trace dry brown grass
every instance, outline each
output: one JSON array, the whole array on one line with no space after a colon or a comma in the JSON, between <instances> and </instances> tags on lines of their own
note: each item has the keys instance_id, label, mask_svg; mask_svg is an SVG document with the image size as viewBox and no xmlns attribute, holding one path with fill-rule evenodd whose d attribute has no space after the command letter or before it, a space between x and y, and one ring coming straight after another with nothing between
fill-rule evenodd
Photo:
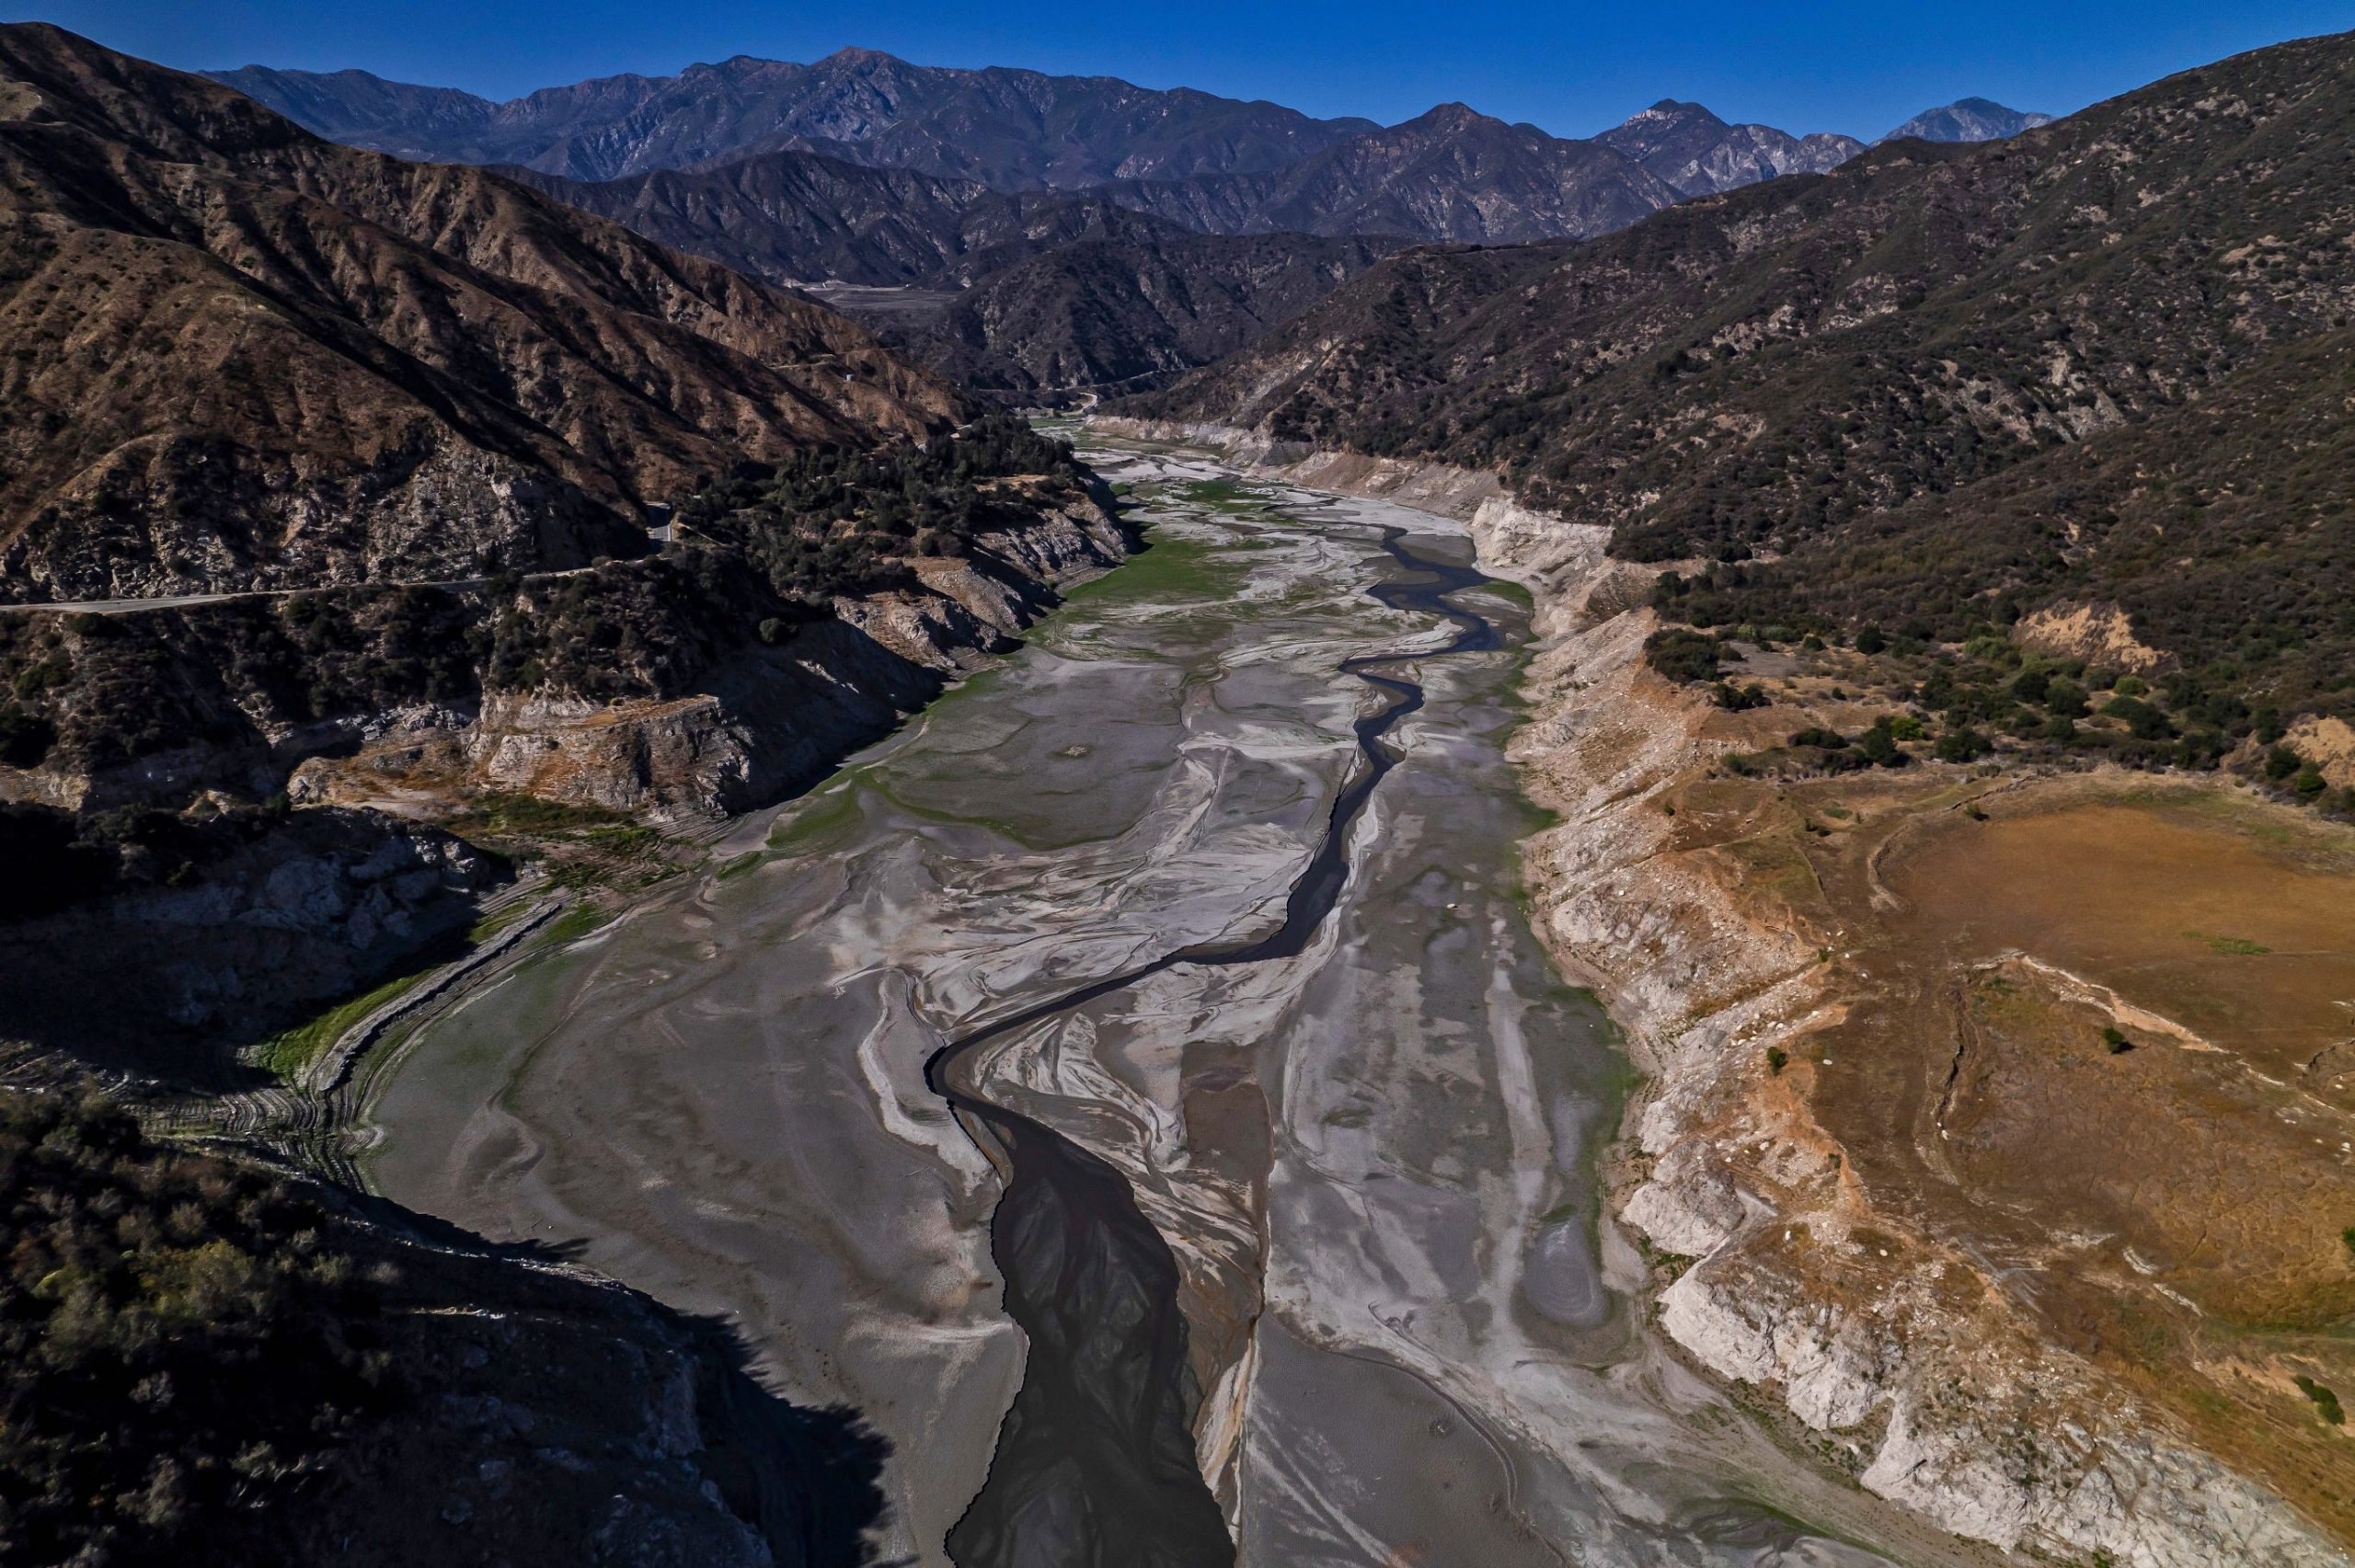
<instances>
[{"instance_id":1,"label":"dry brown grass","mask_svg":"<svg viewBox=\"0 0 2355 1568\"><path fill-rule=\"evenodd\" d=\"M1762 1078L1752 1099L1801 1097L1771 1119L1817 1123L1837 1146L1861 1207L1979 1261L2025 1322L2174 1413L2211 1450L2355 1538L2355 1440L2296 1385L2299 1375L2355 1396L2355 1249L2342 1238L2355 1209L2355 835L2227 787L2160 785L2129 776L1988 779L1923 769L1814 780L1694 780L1675 795L1677 844L1715 866L1757 919L1811 933L1828 953L1827 984L1845 1013L1794 1045L1788 1071ZM1836 1295L1852 1284L1827 1258L1821 1288Z\"/></svg>"}]
</instances>

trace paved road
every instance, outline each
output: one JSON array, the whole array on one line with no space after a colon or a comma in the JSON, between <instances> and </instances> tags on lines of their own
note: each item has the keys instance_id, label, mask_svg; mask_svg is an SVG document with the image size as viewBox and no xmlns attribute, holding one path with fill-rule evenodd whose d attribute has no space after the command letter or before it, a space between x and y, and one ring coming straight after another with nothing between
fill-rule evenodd
<instances>
[{"instance_id":1,"label":"paved road","mask_svg":"<svg viewBox=\"0 0 2355 1568\"><path fill-rule=\"evenodd\" d=\"M490 578L479 576L462 579L432 579L412 582L370 582L312 586L298 588L71 601L43 601L0 603L0 613L53 612L114 615L146 611L189 607L242 600L280 599L350 588L400 589L416 587L424 588L467 589L483 587ZM593 566L528 574L534 578L562 577L595 569Z\"/></svg>"}]
</instances>

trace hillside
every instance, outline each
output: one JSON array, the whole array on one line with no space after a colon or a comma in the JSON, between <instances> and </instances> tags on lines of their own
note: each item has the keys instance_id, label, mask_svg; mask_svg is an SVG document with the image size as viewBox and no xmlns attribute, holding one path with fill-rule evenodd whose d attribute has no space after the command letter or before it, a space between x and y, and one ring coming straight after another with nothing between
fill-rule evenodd
<instances>
[{"instance_id":1,"label":"hillside","mask_svg":"<svg viewBox=\"0 0 2355 1568\"><path fill-rule=\"evenodd\" d=\"M982 397L1032 400L1083 391L1113 395L1158 384L1243 348L1295 317L1397 246L1395 241L1281 235L1235 236L1176 233L1132 239L1105 237L1066 244L982 271L933 313L897 312L871 318L874 329L902 351Z\"/></svg>"},{"instance_id":2,"label":"hillside","mask_svg":"<svg viewBox=\"0 0 2355 1568\"><path fill-rule=\"evenodd\" d=\"M13 352L0 383L16 413L0 440L0 598L68 600L467 576L493 568L566 567L641 549L643 507L748 459L774 462L810 447L862 447L943 429L958 407L947 387L897 361L843 317L468 168L416 166L323 143L225 88L118 56L51 27L0 30L0 77L11 95L0 134L0 209L9 220L0 271L0 318Z\"/></svg>"},{"instance_id":3,"label":"hillside","mask_svg":"<svg viewBox=\"0 0 2355 1568\"><path fill-rule=\"evenodd\" d=\"M846 49L810 65L741 56L661 78L629 75L595 79L498 104L453 90L387 82L357 70L325 74L252 66L212 75L326 137L409 157L524 166L573 179L596 181L790 148L1011 189L1077 188L1114 179L1275 169L1373 126L1361 120L1318 120L1274 104L1234 100L1188 89L1155 91L1108 77L1055 76L1008 68L965 70L918 66L873 51Z\"/></svg>"},{"instance_id":4,"label":"hillside","mask_svg":"<svg viewBox=\"0 0 2355 1568\"><path fill-rule=\"evenodd\" d=\"M1199 234L1097 192L1011 194L901 170L870 169L807 153L769 153L699 172L663 171L592 185L516 169L513 177L561 200L622 222L647 236L782 285L822 279L856 286L816 291L917 361L984 397L1035 397L1100 389L1141 390L1249 345L1399 246L1399 241L1286 235L1232 236Z\"/></svg>"},{"instance_id":5,"label":"hillside","mask_svg":"<svg viewBox=\"0 0 2355 1568\"><path fill-rule=\"evenodd\" d=\"M872 287L964 281L986 252L997 267L1074 240L1157 236L1178 229L1096 196L1042 192L1000 193L976 181L947 179L902 169L871 168L810 153L775 151L695 171L663 170L607 182L576 182L520 168L500 171L567 204L618 222L659 243L715 259L753 277L783 285L828 280Z\"/></svg>"},{"instance_id":6,"label":"hillside","mask_svg":"<svg viewBox=\"0 0 2355 1568\"><path fill-rule=\"evenodd\" d=\"M797 1409L757 1387L733 1338L631 1292L564 1270L526 1265L449 1228L378 1204L367 1218L348 1199L237 1162L150 1139L122 1110L76 1089L34 1093L0 1090L1 1399L10 1416L0 1436L0 1555L37 1562L304 1564L490 1561L664 1562L775 1568L857 1560L859 1534L879 1512L883 1444L844 1413Z\"/></svg>"},{"instance_id":7,"label":"hillside","mask_svg":"<svg viewBox=\"0 0 2355 1568\"><path fill-rule=\"evenodd\" d=\"M675 816L733 808L775 794L936 693L945 676L1052 601L1050 582L1110 564L1124 546L1066 452L1002 421L955 429L958 397L833 313L468 167L418 165L324 143L227 89L111 53L55 28L0 30L9 114L0 134L10 226L0 306L14 351L1 380L17 413L0 441L0 797L81 812L186 805L209 790L256 802L293 788L298 767L377 741L409 746L404 810L446 812L484 788ZM724 492L740 505L661 548L648 534L656 509Z\"/></svg>"},{"instance_id":8,"label":"hillside","mask_svg":"<svg viewBox=\"0 0 2355 1568\"><path fill-rule=\"evenodd\" d=\"M2338 551L2347 469L2326 461L2349 414L2321 395L2292 403L2303 456L2264 455L2263 418L2304 386L2284 361L2348 320L2355 274L2348 248L2355 40L2343 37L2284 45L2173 78L2006 143L1970 147L1887 143L1827 176L1785 180L1682 206L1605 240L1465 254L1412 252L1388 260L1252 350L1135 406L1152 415L1257 426L1279 438L1499 470L1522 498L1614 528L1614 550L1636 560L1789 558L1740 572L1847 619L1857 573L1936 578L1940 602L1998 619L2085 592L2176 594L2187 564L2240 580L2255 525L2307 551ZM2136 430L2172 418L2142 440L2175 444L2181 480L2166 495L2137 477L2131 508L2168 518L2165 552L2123 549L2134 528L2088 518L2122 547L2096 557L2066 529L2042 548L2062 566L2017 560L1949 526L1984 484L2014 470L2008 516L2035 516L2090 464L2127 484L2099 455ZM2296 511L2212 505L2234 462L2297 491ZM2272 635L2266 609L2234 596L2235 630L2175 631L2188 658ZM2247 412L2226 445L2195 413L2223 399ZM2299 681L2240 670L2234 685Z\"/></svg>"}]
</instances>

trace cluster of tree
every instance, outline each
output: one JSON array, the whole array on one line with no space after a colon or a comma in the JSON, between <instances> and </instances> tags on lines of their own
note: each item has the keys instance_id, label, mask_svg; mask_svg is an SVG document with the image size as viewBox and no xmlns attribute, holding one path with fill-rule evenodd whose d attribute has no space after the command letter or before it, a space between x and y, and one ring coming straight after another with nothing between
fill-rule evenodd
<instances>
[{"instance_id":1,"label":"cluster of tree","mask_svg":"<svg viewBox=\"0 0 2355 1568\"><path fill-rule=\"evenodd\" d=\"M277 1506L327 1464L346 1429L384 1400L388 1367L372 1334L371 1288L349 1256L327 1243L323 1216L283 1185L247 1169L152 1144L128 1116L90 1097L0 1092L0 1556L10 1561L120 1564L183 1562L243 1514Z\"/></svg>"},{"instance_id":2,"label":"cluster of tree","mask_svg":"<svg viewBox=\"0 0 2355 1568\"><path fill-rule=\"evenodd\" d=\"M1904 764L1901 743L1924 741L1940 761L1968 762L2001 750L2027 756L2099 758L2131 767L2215 771L2251 747L2262 748L2261 777L2290 797L2355 816L2355 789L2333 789L2319 764L2283 741L2292 722L2277 705L2252 705L2236 682L2220 683L2210 674L2176 668L2146 676L2027 651L1983 621L1958 646L1942 642L1931 624L1912 620L1892 632L1868 623L1849 640L1855 651L1875 660L1877 677L1902 687L1913 711L1889 715L1855 741L1819 727L1794 733L1788 745L1800 765L1825 771ZM1648 637L1645 655L1648 666L1680 683L1707 685L1718 704L1737 709L1763 705L1763 688L1733 685L1722 677L1728 641L1823 650L1841 637L1837 628L1821 621L1821 632L1786 624L1727 626L1721 634L1688 625L1667 625ZM1654 603L1684 604L1710 594L1707 577L1671 581L1665 575Z\"/></svg>"},{"instance_id":3,"label":"cluster of tree","mask_svg":"<svg viewBox=\"0 0 2355 1568\"><path fill-rule=\"evenodd\" d=\"M997 413L927 442L866 452L810 452L775 470L743 473L684 498L672 512L679 543L658 555L559 576L501 578L489 585L493 616L485 681L494 691L549 690L596 698L676 695L730 649L787 635L795 624L829 615L834 598L876 593L912 583L911 556L967 555L981 534L1033 521L1041 502L1083 489L1087 476L1066 443L1040 436L1018 417ZM1019 491L996 482L1025 479Z\"/></svg>"},{"instance_id":4,"label":"cluster of tree","mask_svg":"<svg viewBox=\"0 0 2355 1568\"><path fill-rule=\"evenodd\" d=\"M994 494L992 481L1036 475L1048 489L1071 493L1083 487L1086 477L1068 444L1041 435L1017 416L997 412L924 444L851 452L811 452L765 475L741 475L690 497L676 509L677 521L694 534L741 549L781 598L819 604L837 594L872 591L905 580L907 555L964 555L979 534L1019 521L1025 505Z\"/></svg>"}]
</instances>

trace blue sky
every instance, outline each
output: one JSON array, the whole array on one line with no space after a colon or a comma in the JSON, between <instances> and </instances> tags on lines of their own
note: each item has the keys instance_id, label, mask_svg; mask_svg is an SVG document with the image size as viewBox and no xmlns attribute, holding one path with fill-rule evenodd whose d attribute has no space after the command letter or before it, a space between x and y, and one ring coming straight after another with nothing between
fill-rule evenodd
<instances>
[{"instance_id":1,"label":"blue sky","mask_svg":"<svg viewBox=\"0 0 2355 1568\"><path fill-rule=\"evenodd\" d=\"M130 52L189 69L258 63L321 70L354 65L398 79L456 86L496 97L626 70L656 74L739 52L806 61L854 43L941 65L1013 64L1275 99L1319 115L1358 114L1390 123L1452 98L1564 135L1591 134L1663 96L1697 99L1729 118L1874 137L1918 109L1975 93L2021 108L2066 112L2198 63L2288 38L2355 29L2355 0L1882 0L1878 1L1658 0L1652 3L1523 5L1395 0L1283 5L1265 0L1120 0L1087 6L890 1L791 4L649 0L57 0L28 6L17 0L0 14L57 22Z\"/></svg>"}]
</instances>

